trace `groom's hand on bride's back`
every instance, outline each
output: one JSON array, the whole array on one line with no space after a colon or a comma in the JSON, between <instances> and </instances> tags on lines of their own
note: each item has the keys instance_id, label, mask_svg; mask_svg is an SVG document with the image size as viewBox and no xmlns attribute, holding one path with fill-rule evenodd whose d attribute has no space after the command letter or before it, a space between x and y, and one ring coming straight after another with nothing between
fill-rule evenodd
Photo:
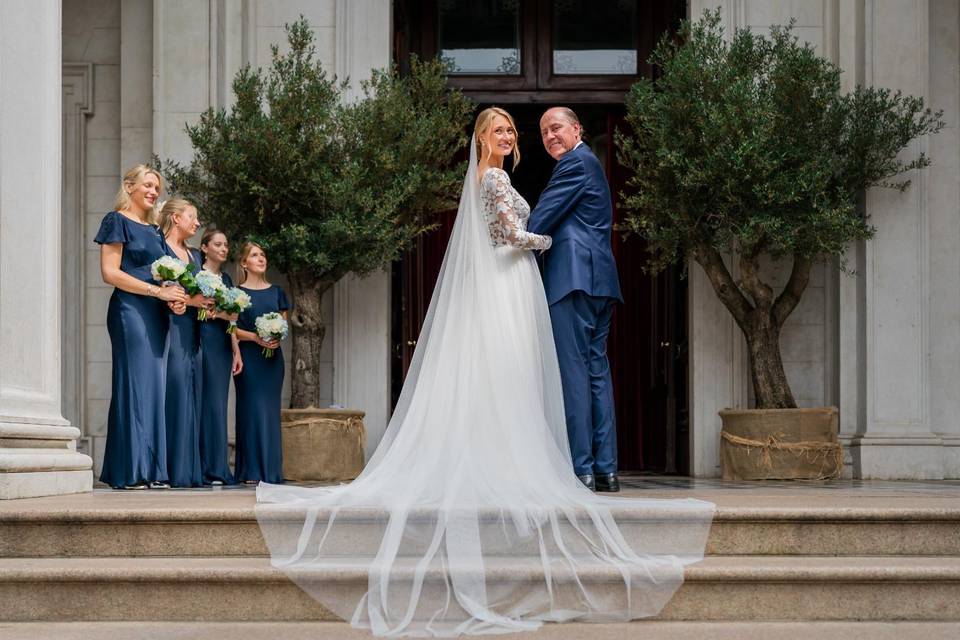
<instances>
[{"instance_id":1,"label":"groom's hand on bride's back","mask_svg":"<svg viewBox=\"0 0 960 640\"><path fill-rule=\"evenodd\" d=\"M545 235L552 235L561 222L571 213L576 206L581 196L586 179L586 171L582 161L574 156L565 156L558 164L553 173L536 206L530 215L529 232Z\"/></svg>"}]
</instances>

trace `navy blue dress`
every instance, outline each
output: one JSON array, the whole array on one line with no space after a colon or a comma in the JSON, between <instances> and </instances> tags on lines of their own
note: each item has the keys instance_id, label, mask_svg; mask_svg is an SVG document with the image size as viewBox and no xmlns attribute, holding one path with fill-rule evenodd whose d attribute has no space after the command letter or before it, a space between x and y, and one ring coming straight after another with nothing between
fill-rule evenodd
<instances>
[{"instance_id":1,"label":"navy blue dress","mask_svg":"<svg viewBox=\"0 0 960 640\"><path fill-rule=\"evenodd\" d=\"M110 299L107 314L107 326L112 348L112 391L108 419L108 431L100 480L115 488L143 483L167 481L164 393L165 389L165 351L168 334L168 306L159 299L115 289ZM100 244L123 244L121 270L137 279L153 284L150 268L154 260L169 254L163 236L155 225L138 223L113 210L104 217L94 241Z\"/></svg>"},{"instance_id":2,"label":"navy blue dress","mask_svg":"<svg viewBox=\"0 0 960 640\"><path fill-rule=\"evenodd\" d=\"M244 365L242 372L235 377L236 395L236 454L235 477L238 482L247 481L283 482L280 419L282 386L284 375L284 361L282 351L278 346L271 358L262 356L262 347L253 341L240 341L240 347ZM278 286L272 285L262 291L240 287L251 296L252 306L239 315L238 324L239 329L256 332L255 319L265 313L289 310L290 306L286 293Z\"/></svg>"},{"instance_id":3,"label":"navy blue dress","mask_svg":"<svg viewBox=\"0 0 960 640\"><path fill-rule=\"evenodd\" d=\"M203 482L208 483L219 481L228 484L233 480L228 464L228 399L233 359L231 335L227 333L229 321L220 319L200 322L200 333L202 368L202 399L200 409L200 453ZM233 281L227 273L220 273L226 287L233 287Z\"/></svg>"},{"instance_id":4,"label":"navy blue dress","mask_svg":"<svg viewBox=\"0 0 960 640\"><path fill-rule=\"evenodd\" d=\"M201 394L200 330L196 307L188 307L183 315L170 314L169 343L166 374L166 420L167 466L170 485L176 487L194 487L203 485L199 448L199 410ZM199 267L201 263L196 250L190 250L191 261Z\"/></svg>"}]
</instances>

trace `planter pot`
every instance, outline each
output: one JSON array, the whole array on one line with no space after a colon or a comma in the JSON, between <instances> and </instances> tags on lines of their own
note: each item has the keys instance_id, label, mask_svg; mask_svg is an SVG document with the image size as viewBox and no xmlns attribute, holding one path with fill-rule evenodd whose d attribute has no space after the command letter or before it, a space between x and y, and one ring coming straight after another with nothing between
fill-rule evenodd
<instances>
[{"instance_id":1,"label":"planter pot","mask_svg":"<svg viewBox=\"0 0 960 640\"><path fill-rule=\"evenodd\" d=\"M820 480L840 477L842 466L842 448L838 441L838 410L834 407L827 408L795 409L725 410L720 412L723 425L721 433L721 452L722 474L724 480L801 479Z\"/></svg>"},{"instance_id":2,"label":"planter pot","mask_svg":"<svg viewBox=\"0 0 960 640\"><path fill-rule=\"evenodd\" d=\"M364 450L366 442L366 434L363 419L365 412L343 409L321 409L309 408L282 410L281 420L283 474L285 479L293 481L324 481L331 482L353 480L364 468Z\"/></svg>"}]
</instances>

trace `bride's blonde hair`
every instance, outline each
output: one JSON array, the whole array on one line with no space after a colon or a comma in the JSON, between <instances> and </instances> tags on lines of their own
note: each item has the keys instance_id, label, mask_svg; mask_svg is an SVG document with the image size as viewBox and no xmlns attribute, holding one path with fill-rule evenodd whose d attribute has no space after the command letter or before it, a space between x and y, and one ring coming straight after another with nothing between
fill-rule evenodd
<instances>
[{"instance_id":1,"label":"bride's blonde hair","mask_svg":"<svg viewBox=\"0 0 960 640\"><path fill-rule=\"evenodd\" d=\"M494 106L495 107L489 107L480 112L476 120L473 139L476 146L478 160L483 158L483 149L480 141L482 136L488 131L494 118L499 115L506 118L515 132L515 142L512 154L514 169L520 163L520 155L519 146L516 142L519 136L515 123L511 115L502 108ZM487 153L488 157L492 151Z\"/></svg>"}]
</instances>

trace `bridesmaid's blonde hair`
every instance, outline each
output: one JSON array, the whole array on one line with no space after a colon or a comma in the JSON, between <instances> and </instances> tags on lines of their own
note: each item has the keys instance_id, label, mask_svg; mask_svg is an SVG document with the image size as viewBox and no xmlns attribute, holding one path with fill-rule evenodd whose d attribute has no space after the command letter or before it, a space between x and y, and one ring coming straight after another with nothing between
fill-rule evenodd
<instances>
[{"instance_id":1,"label":"bridesmaid's blonde hair","mask_svg":"<svg viewBox=\"0 0 960 640\"><path fill-rule=\"evenodd\" d=\"M252 241L245 241L241 247L237 259L237 284L238 286L246 282L247 272L242 263L247 259L254 248L261 249L266 257L266 253L261 245Z\"/></svg>"},{"instance_id":2,"label":"bridesmaid's blonde hair","mask_svg":"<svg viewBox=\"0 0 960 640\"><path fill-rule=\"evenodd\" d=\"M158 219L158 224L163 235L166 236L173 226L173 222L172 218L174 214L183 212L186 208L195 206L190 202L182 197L174 197L163 203L159 212Z\"/></svg>"},{"instance_id":3,"label":"bridesmaid's blonde hair","mask_svg":"<svg viewBox=\"0 0 960 640\"><path fill-rule=\"evenodd\" d=\"M138 164L125 172L123 176L119 190L115 198L113 208L118 211L127 209L131 203L130 197L126 190L127 187L132 188L142 182L146 175L153 174L157 179L159 183L159 191L162 193L165 188L165 182L163 177L158 170L143 164ZM147 213L148 222L156 225L157 219L157 214L156 207L152 207Z\"/></svg>"},{"instance_id":4,"label":"bridesmaid's blonde hair","mask_svg":"<svg viewBox=\"0 0 960 640\"><path fill-rule=\"evenodd\" d=\"M480 141L482 136L485 135L495 117L499 115L506 118L515 132L515 142L512 154L514 169L520 163L520 155L519 146L516 142L519 136L515 123L511 115L502 108L496 106L487 108L480 112L476 121L473 139L476 146L478 160L483 158L483 149Z\"/></svg>"}]
</instances>

